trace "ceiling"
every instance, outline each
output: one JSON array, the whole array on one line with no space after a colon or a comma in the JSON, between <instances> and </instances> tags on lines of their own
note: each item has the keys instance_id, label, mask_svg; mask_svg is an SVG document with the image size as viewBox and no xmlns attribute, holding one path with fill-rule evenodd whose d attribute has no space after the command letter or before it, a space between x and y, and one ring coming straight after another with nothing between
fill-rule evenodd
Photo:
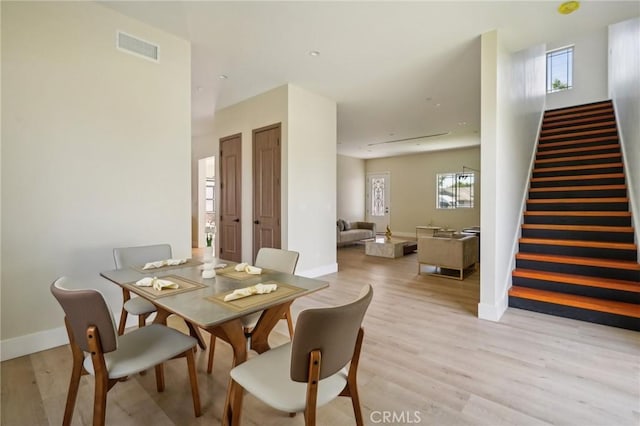
<instances>
[{"instance_id":1,"label":"ceiling","mask_svg":"<svg viewBox=\"0 0 640 426\"><path fill-rule=\"evenodd\" d=\"M556 10L560 2L541 1L529 2L512 1L378 2L298 2L128 1L124 2L103 2L105 6L191 41L192 50L192 132L194 136L210 133L215 111L287 83L292 84L334 100L338 111L338 154L361 158L375 158L441 149L450 149L479 144L480 116L480 34L495 29L499 30L508 49L515 51L542 43L563 40L640 15L640 2L583 1L579 10L570 15L560 15Z\"/></svg>"}]
</instances>

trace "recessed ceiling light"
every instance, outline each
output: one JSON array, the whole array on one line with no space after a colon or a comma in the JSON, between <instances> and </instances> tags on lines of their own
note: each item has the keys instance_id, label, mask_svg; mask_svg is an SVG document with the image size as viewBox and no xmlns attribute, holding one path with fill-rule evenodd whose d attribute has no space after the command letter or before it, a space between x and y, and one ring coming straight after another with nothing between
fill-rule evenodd
<instances>
[{"instance_id":1,"label":"recessed ceiling light","mask_svg":"<svg viewBox=\"0 0 640 426\"><path fill-rule=\"evenodd\" d=\"M220 76L219 74L219 79L224 80L228 79L228 76L223 74L221 74Z\"/></svg>"},{"instance_id":2,"label":"recessed ceiling light","mask_svg":"<svg viewBox=\"0 0 640 426\"><path fill-rule=\"evenodd\" d=\"M435 107L440 107L441 105L442 104L439 103L435 104Z\"/></svg>"},{"instance_id":3,"label":"recessed ceiling light","mask_svg":"<svg viewBox=\"0 0 640 426\"><path fill-rule=\"evenodd\" d=\"M316 57L320 55L320 52L316 50L311 50L313 51L308 52L309 55L313 57Z\"/></svg>"},{"instance_id":4,"label":"recessed ceiling light","mask_svg":"<svg viewBox=\"0 0 640 426\"><path fill-rule=\"evenodd\" d=\"M579 1L569 1L562 3L557 9L559 13L565 15L570 14L579 9L580 5Z\"/></svg>"}]
</instances>

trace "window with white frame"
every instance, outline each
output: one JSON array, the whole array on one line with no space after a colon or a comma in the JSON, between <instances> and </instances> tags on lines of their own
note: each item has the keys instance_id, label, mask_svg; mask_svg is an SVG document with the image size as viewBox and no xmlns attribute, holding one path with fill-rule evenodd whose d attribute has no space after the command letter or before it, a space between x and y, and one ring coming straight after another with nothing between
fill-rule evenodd
<instances>
[{"instance_id":1,"label":"window with white frame","mask_svg":"<svg viewBox=\"0 0 640 426\"><path fill-rule=\"evenodd\" d=\"M473 172L465 172L463 173L441 173L436 175L437 191L436 208L441 209L474 208L474 192L475 176Z\"/></svg>"},{"instance_id":2,"label":"window with white frame","mask_svg":"<svg viewBox=\"0 0 640 426\"><path fill-rule=\"evenodd\" d=\"M554 50L547 52L546 58L547 62L547 93L551 93L571 89L573 86L573 46L563 48Z\"/></svg>"}]
</instances>

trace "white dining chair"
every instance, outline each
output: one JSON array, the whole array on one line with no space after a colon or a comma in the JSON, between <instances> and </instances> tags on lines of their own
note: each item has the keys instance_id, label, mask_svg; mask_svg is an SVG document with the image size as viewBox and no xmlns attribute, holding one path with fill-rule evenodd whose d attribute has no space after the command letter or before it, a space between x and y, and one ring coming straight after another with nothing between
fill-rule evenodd
<instances>
[{"instance_id":1,"label":"white dining chair","mask_svg":"<svg viewBox=\"0 0 640 426\"><path fill-rule=\"evenodd\" d=\"M146 263L155 261L164 260L172 258L172 247L168 244L153 245L119 248L113 249L113 253L116 269L121 269L133 266L142 266ZM131 297L129 289L123 288L123 304L118 329L118 334L123 335L125 328L128 314L137 315L139 327L143 327L150 314L156 312L156 307L149 301L140 297Z\"/></svg>"},{"instance_id":2,"label":"white dining chair","mask_svg":"<svg viewBox=\"0 0 640 426\"><path fill-rule=\"evenodd\" d=\"M339 396L346 396L351 398L356 424L360 426L364 424L359 399L357 384L357 371L364 333L362 321L373 296L372 286L368 285L363 287L358 298L354 301L343 305L325 308L312 308L303 311L299 314L292 342L283 345L260 354L233 368L230 373L232 380L258 399L277 410L290 413L304 412L305 424L309 426L315 426L317 408L328 403ZM238 401L231 408L231 418L241 408Z\"/></svg>"},{"instance_id":3,"label":"white dining chair","mask_svg":"<svg viewBox=\"0 0 640 426\"><path fill-rule=\"evenodd\" d=\"M299 252L273 248L260 248L256 257L255 266L276 271L294 275L299 257ZM255 313L247 315L241 318L242 323L247 339L251 339L251 332L256 325L263 311L260 311ZM212 334L210 338L207 372L212 374L216 337ZM290 307L284 314L283 317L287 322L290 338L292 338L294 332Z\"/></svg>"},{"instance_id":4,"label":"white dining chair","mask_svg":"<svg viewBox=\"0 0 640 426\"><path fill-rule=\"evenodd\" d=\"M65 323L73 357L73 365L63 420L63 426L70 425L73 413L81 376L89 374L94 376L95 389L94 394L93 425L104 425L106 416L106 399L108 391L121 380L155 366L157 392L162 392L164 388L163 362L179 356L186 356L195 417L201 416L201 410L194 356L194 349L198 340L160 324L154 324L134 330L121 336L116 333L115 324L109 307L99 291L92 289L73 290L77 287L67 278L63 277L58 279L51 285L50 290L65 312Z\"/></svg>"}]
</instances>

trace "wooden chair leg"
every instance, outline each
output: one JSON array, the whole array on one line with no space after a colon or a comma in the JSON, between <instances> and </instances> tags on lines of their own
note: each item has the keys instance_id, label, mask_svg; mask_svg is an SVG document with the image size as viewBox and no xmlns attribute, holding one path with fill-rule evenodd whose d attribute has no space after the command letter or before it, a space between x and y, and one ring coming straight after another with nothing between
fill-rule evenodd
<instances>
[{"instance_id":1,"label":"wooden chair leg","mask_svg":"<svg viewBox=\"0 0 640 426\"><path fill-rule=\"evenodd\" d=\"M118 328L118 335L123 335L125 330L128 313L124 308L124 304L131 298L129 289L122 288L123 294L123 306L121 312L120 320Z\"/></svg>"},{"instance_id":2,"label":"wooden chair leg","mask_svg":"<svg viewBox=\"0 0 640 426\"><path fill-rule=\"evenodd\" d=\"M348 374L347 383L339 396L343 396L350 397L352 404L355 418L357 426L364 426L364 425L357 386L357 372L364 334L363 328L360 328L357 338L353 356L350 365Z\"/></svg>"},{"instance_id":3,"label":"wooden chair leg","mask_svg":"<svg viewBox=\"0 0 640 426\"><path fill-rule=\"evenodd\" d=\"M105 426L106 410L106 400L108 389L109 381L105 374L100 373L95 376L94 410L93 417L93 426Z\"/></svg>"},{"instance_id":4,"label":"wooden chair leg","mask_svg":"<svg viewBox=\"0 0 640 426\"><path fill-rule=\"evenodd\" d=\"M290 306L285 313L284 316L285 320L286 318L290 338L292 339L293 337L294 329L292 321L291 308L290 310Z\"/></svg>"},{"instance_id":5,"label":"wooden chair leg","mask_svg":"<svg viewBox=\"0 0 640 426\"><path fill-rule=\"evenodd\" d=\"M155 366L156 381L157 389L158 392L163 392L165 387L164 382L163 364L161 363Z\"/></svg>"},{"instance_id":6,"label":"wooden chair leg","mask_svg":"<svg viewBox=\"0 0 640 426\"><path fill-rule=\"evenodd\" d=\"M65 317L65 324L69 333L70 343L73 359L72 373L71 375L63 420L63 426L69 426L71 423L79 386L80 379L84 372L83 367L84 356L82 351L75 342L72 332L70 332L70 326Z\"/></svg>"},{"instance_id":7,"label":"wooden chair leg","mask_svg":"<svg viewBox=\"0 0 640 426\"><path fill-rule=\"evenodd\" d=\"M211 334L209 346L208 362L207 369L207 373L210 374L212 373L213 369L214 354L215 350L216 336L213 334Z\"/></svg>"},{"instance_id":8,"label":"wooden chair leg","mask_svg":"<svg viewBox=\"0 0 640 426\"><path fill-rule=\"evenodd\" d=\"M186 354L192 395L195 416L200 418L201 414L201 409L199 392L196 369L195 364L194 354L192 350L188 350L185 354Z\"/></svg>"},{"instance_id":9,"label":"wooden chair leg","mask_svg":"<svg viewBox=\"0 0 640 426\"><path fill-rule=\"evenodd\" d=\"M142 314L138 316L138 327L141 328L145 326L146 324L146 320L147 316L146 314Z\"/></svg>"},{"instance_id":10,"label":"wooden chair leg","mask_svg":"<svg viewBox=\"0 0 640 426\"><path fill-rule=\"evenodd\" d=\"M305 423L306 426L316 426L316 420L317 393L319 384L319 378L321 362L321 354L319 350L315 350L310 353L309 366L309 370L307 386L306 404L304 413Z\"/></svg>"},{"instance_id":11,"label":"wooden chair leg","mask_svg":"<svg viewBox=\"0 0 640 426\"><path fill-rule=\"evenodd\" d=\"M356 421L356 426L364 426L358 391L356 382L354 377L354 380L349 380L347 384L349 391L354 412L354 416Z\"/></svg>"},{"instance_id":12,"label":"wooden chair leg","mask_svg":"<svg viewBox=\"0 0 640 426\"><path fill-rule=\"evenodd\" d=\"M124 333L127 319L128 313L123 306L121 313L118 329L118 335L123 335Z\"/></svg>"}]
</instances>

